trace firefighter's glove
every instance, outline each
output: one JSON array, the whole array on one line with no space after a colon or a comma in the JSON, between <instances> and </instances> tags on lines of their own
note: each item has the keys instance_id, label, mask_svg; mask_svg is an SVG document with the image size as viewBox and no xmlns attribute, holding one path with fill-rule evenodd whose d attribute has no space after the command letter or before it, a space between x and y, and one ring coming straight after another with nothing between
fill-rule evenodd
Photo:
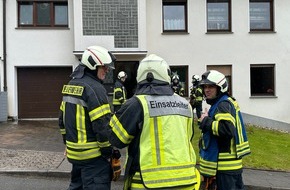
<instances>
[{"instance_id":1,"label":"firefighter's glove","mask_svg":"<svg viewBox=\"0 0 290 190\"><path fill-rule=\"evenodd\" d=\"M113 149L112 152L112 158L119 159L120 159L121 155L119 150L115 149Z\"/></svg>"},{"instance_id":2,"label":"firefighter's glove","mask_svg":"<svg viewBox=\"0 0 290 190\"><path fill-rule=\"evenodd\" d=\"M205 190L215 190L217 189L216 182L216 177L214 176L210 176L212 177L203 177L203 178L200 189Z\"/></svg>"},{"instance_id":3,"label":"firefighter's glove","mask_svg":"<svg viewBox=\"0 0 290 190\"><path fill-rule=\"evenodd\" d=\"M120 150L113 150L111 162L112 170L113 170L112 181L116 181L120 178L121 172L121 163L120 159L121 155L119 151Z\"/></svg>"}]
</instances>

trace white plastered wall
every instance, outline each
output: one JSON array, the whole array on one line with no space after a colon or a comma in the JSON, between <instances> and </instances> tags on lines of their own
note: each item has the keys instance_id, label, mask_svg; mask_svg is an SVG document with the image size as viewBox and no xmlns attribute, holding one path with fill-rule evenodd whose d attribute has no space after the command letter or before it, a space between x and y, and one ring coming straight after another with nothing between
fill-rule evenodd
<instances>
[{"instance_id":1,"label":"white plastered wall","mask_svg":"<svg viewBox=\"0 0 290 190\"><path fill-rule=\"evenodd\" d=\"M74 41L73 34L73 7L72 1L68 1L69 6L69 28L65 29L23 29L17 28L17 1L7 1L7 13L9 13L9 17L7 17L7 68L8 106L8 116L15 118L19 117L17 107L18 107L17 90L17 67L50 66L54 67L63 66L70 66L78 64L76 57L73 54Z\"/></svg>"},{"instance_id":2,"label":"white plastered wall","mask_svg":"<svg viewBox=\"0 0 290 190\"><path fill-rule=\"evenodd\" d=\"M242 112L252 115L266 118L288 123L290 123L289 108L290 103L288 86L290 86L290 81L288 76L290 72L290 35L289 31L290 25L290 17L288 7L290 7L290 1L275 1L275 17L275 33L249 33L249 1L232 1L232 33L214 34L206 34L206 1L197 1L199 0L188 1L188 34L162 34L162 0L147 0L147 27L148 53L155 53L161 56L171 65L189 65L189 85L191 81L192 74L201 74L206 71L206 65L232 65L232 87L233 95L239 102ZM250 94L250 64L269 64L275 64L275 79L276 97L268 98L253 98Z\"/></svg>"}]
</instances>

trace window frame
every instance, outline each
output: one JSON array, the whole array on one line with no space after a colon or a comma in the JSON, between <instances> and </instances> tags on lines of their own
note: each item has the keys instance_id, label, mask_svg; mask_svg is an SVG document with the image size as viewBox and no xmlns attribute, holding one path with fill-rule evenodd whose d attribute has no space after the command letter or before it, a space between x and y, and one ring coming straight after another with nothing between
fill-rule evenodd
<instances>
[{"instance_id":1,"label":"window frame","mask_svg":"<svg viewBox=\"0 0 290 190\"><path fill-rule=\"evenodd\" d=\"M275 64L270 64L270 63L268 64L250 64L250 93L251 97L275 97L276 95L276 90L275 79L276 73L275 75L276 69ZM259 90L263 89L262 88L263 85L264 87L266 83L262 83L258 81L265 81L265 79L263 80L256 78L264 75L260 74L255 74L255 79L254 77L253 79L254 73L253 69L255 68L271 68L271 78L268 80L272 80L267 82L268 86L264 89L267 89L263 92L253 92L253 88L254 90L256 85L257 86L261 87ZM258 83L259 84L254 84L254 82ZM267 76L269 76L268 74Z\"/></svg>"},{"instance_id":2,"label":"window frame","mask_svg":"<svg viewBox=\"0 0 290 190\"><path fill-rule=\"evenodd\" d=\"M162 29L163 33L179 33L177 32L186 33L188 32L188 11L187 0L163 0L162 3ZM164 29L164 23L165 25L164 18L164 6L169 6L180 5L184 7L184 27L186 28L179 30L181 29L176 30L172 29Z\"/></svg>"},{"instance_id":3,"label":"window frame","mask_svg":"<svg viewBox=\"0 0 290 190\"><path fill-rule=\"evenodd\" d=\"M231 0L207 0L206 5L206 13L207 17L206 18L207 23L206 21L207 25L207 31L208 33L212 33L212 32L214 33L219 32L217 33L224 32L232 32L232 11ZM209 29L209 23L208 25L209 21L208 18L209 16L208 7L209 9L208 4L210 4L211 3L226 3L228 4L227 9L228 7L228 29Z\"/></svg>"},{"instance_id":4,"label":"window frame","mask_svg":"<svg viewBox=\"0 0 290 190\"><path fill-rule=\"evenodd\" d=\"M249 0L249 26L250 32L261 32L274 31L274 0ZM270 23L270 28L252 29L251 26L251 10L250 12L251 7L251 3L269 3L270 7L270 13L269 11L270 16L270 20L269 23L270 21L269 25Z\"/></svg>"},{"instance_id":5,"label":"window frame","mask_svg":"<svg viewBox=\"0 0 290 190\"><path fill-rule=\"evenodd\" d=\"M53 0L55 1L47 0L17 0L17 9L18 7L17 13L18 11L17 19L18 23L17 24L18 28L67 28L69 23L68 6L68 0ZM37 11L37 5L40 3L49 3L50 7L49 14L50 23L48 24L41 24L37 23L38 16ZM32 24L21 24L20 19L21 21L20 9L21 11L21 6L25 4L23 3L32 3ZM56 14L55 10L55 6L57 6L58 5L62 5L66 6L67 10L67 14L66 16L67 20L67 24L55 24L55 14Z\"/></svg>"}]
</instances>

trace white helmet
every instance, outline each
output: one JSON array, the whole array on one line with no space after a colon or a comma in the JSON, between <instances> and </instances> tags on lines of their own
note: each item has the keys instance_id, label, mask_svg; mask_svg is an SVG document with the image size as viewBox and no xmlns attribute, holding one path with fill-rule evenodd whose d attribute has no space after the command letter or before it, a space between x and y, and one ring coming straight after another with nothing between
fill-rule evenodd
<instances>
[{"instance_id":1,"label":"white helmet","mask_svg":"<svg viewBox=\"0 0 290 190\"><path fill-rule=\"evenodd\" d=\"M125 78L127 78L127 74L123 71L120 71L118 74L118 79Z\"/></svg>"},{"instance_id":2,"label":"white helmet","mask_svg":"<svg viewBox=\"0 0 290 190\"><path fill-rule=\"evenodd\" d=\"M215 70L209 70L202 75L202 79L199 84L201 86L208 84L209 85L215 85L221 88L220 89L220 90L222 93L227 92L228 88L228 83L226 79L225 75Z\"/></svg>"},{"instance_id":3,"label":"white helmet","mask_svg":"<svg viewBox=\"0 0 290 190\"><path fill-rule=\"evenodd\" d=\"M200 81L200 76L198 75L193 75L192 78L193 81Z\"/></svg>"},{"instance_id":4,"label":"white helmet","mask_svg":"<svg viewBox=\"0 0 290 190\"><path fill-rule=\"evenodd\" d=\"M172 81L176 79L177 80L179 81L179 76L178 75L174 75L172 78Z\"/></svg>"},{"instance_id":5,"label":"white helmet","mask_svg":"<svg viewBox=\"0 0 290 190\"><path fill-rule=\"evenodd\" d=\"M116 60L116 59L113 54L106 49L102 47L98 46L89 46L84 52L82 56L81 63L87 67L91 70L96 70L96 67L99 66L107 66L113 69L114 69L114 63Z\"/></svg>"},{"instance_id":6,"label":"white helmet","mask_svg":"<svg viewBox=\"0 0 290 190\"><path fill-rule=\"evenodd\" d=\"M179 76L175 74L174 76L173 74L172 81L173 85L178 85L179 83Z\"/></svg>"},{"instance_id":7,"label":"white helmet","mask_svg":"<svg viewBox=\"0 0 290 190\"><path fill-rule=\"evenodd\" d=\"M157 80L165 82L169 84L170 84L171 79L170 78L170 69L166 61L162 58L154 54L152 54L148 56L141 61L137 71L137 83L139 83L146 80L149 82L150 82L153 80Z\"/></svg>"},{"instance_id":8,"label":"white helmet","mask_svg":"<svg viewBox=\"0 0 290 190\"><path fill-rule=\"evenodd\" d=\"M192 84L196 86L197 86L200 80L200 76L198 75L193 75L192 78Z\"/></svg>"}]
</instances>

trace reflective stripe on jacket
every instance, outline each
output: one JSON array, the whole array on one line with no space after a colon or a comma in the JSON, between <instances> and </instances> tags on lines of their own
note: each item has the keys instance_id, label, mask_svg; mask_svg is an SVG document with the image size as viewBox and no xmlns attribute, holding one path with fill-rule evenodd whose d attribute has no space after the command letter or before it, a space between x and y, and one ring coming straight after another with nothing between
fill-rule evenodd
<instances>
[{"instance_id":1,"label":"reflective stripe on jacket","mask_svg":"<svg viewBox=\"0 0 290 190\"><path fill-rule=\"evenodd\" d=\"M127 93L125 88L123 84L118 80L119 81L116 81L113 94L113 105L122 105L126 100Z\"/></svg>"},{"instance_id":2,"label":"reflective stripe on jacket","mask_svg":"<svg viewBox=\"0 0 290 190\"><path fill-rule=\"evenodd\" d=\"M143 107L144 121L140 138L140 166L142 179L146 188L160 188L173 187L187 185L193 185L197 183L197 179L195 170L196 158L194 150L191 141L193 135L192 120L192 109L188 102L183 98L177 95L169 96L160 96L138 95L136 96L140 101Z\"/></svg>"},{"instance_id":3,"label":"reflective stripe on jacket","mask_svg":"<svg viewBox=\"0 0 290 190\"><path fill-rule=\"evenodd\" d=\"M199 102L201 103L203 99L203 95L201 87L196 87L192 86L190 90L190 99L192 99L196 101L194 102Z\"/></svg>"},{"instance_id":4,"label":"reflective stripe on jacket","mask_svg":"<svg viewBox=\"0 0 290 190\"><path fill-rule=\"evenodd\" d=\"M176 85L172 84L171 87L174 92L175 93L181 96L184 96L185 91L183 87L179 84Z\"/></svg>"},{"instance_id":5,"label":"reflective stripe on jacket","mask_svg":"<svg viewBox=\"0 0 290 190\"><path fill-rule=\"evenodd\" d=\"M143 185L140 172L136 172L134 176L130 180L129 184L125 182L124 186L124 190L130 189L131 190L144 190L149 189L143 186L145 185ZM195 168L196 175L197 177L197 181L198 183L194 185L189 185L181 186L170 188L158 188L158 190L192 190L199 190L201 178L199 171ZM128 187L129 186L131 187Z\"/></svg>"}]
</instances>

